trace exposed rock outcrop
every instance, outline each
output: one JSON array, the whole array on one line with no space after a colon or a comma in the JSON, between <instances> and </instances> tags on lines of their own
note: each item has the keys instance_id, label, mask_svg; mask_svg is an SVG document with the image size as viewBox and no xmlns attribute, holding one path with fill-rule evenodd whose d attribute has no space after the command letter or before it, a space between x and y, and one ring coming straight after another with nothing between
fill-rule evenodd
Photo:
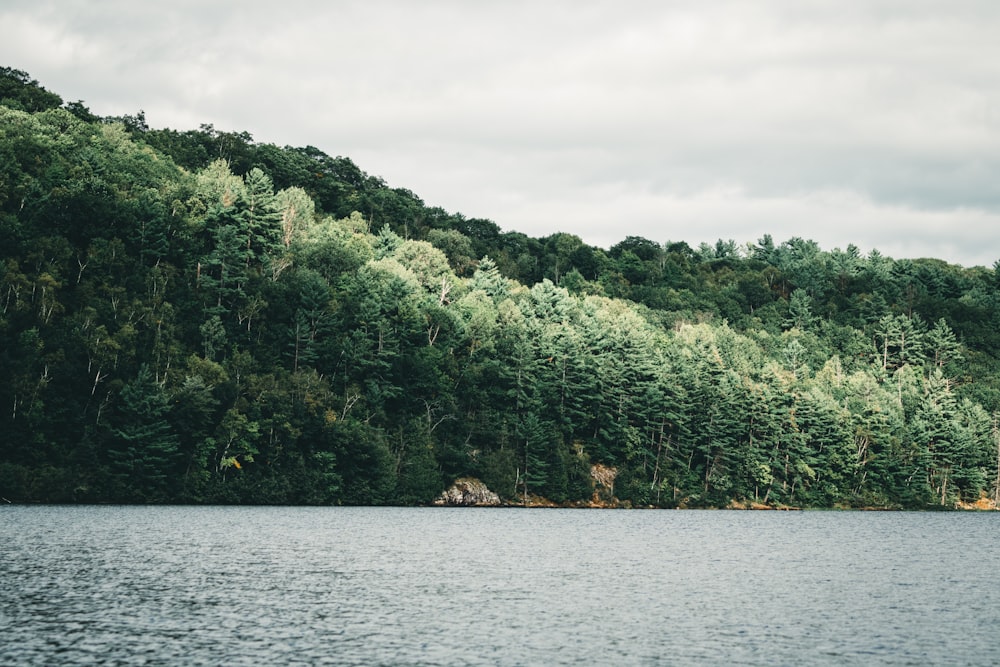
<instances>
[{"instance_id":1,"label":"exposed rock outcrop","mask_svg":"<svg viewBox=\"0 0 1000 667\"><path fill-rule=\"evenodd\" d=\"M501 502L498 494L492 491L481 481L475 478L459 478L434 501L434 505L447 506L500 506Z\"/></svg>"},{"instance_id":2,"label":"exposed rock outcrop","mask_svg":"<svg viewBox=\"0 0 1000 667\"><path fill-rule=\"evenodd\" d=\"M962 502L957 503L957 508L962 510L993 511L1000 509L994 500L988 497L983 493L980 498L973 502L964 503Z\"/></svg>"},{"instance_id":3,"label":"exposed rock outcrop","mask_svg":"<svg viewBox=\"0 0 1000 667\"><path fill-rule=\"evenodd\" d=\"M616 507L620 505L619 501L614 494L614 484L618 473L617 468L605 466L601 464L593 464L591 468L590 474L594 488L594 490L590 506L595 507Z\"/></svg>"}]
</instances>

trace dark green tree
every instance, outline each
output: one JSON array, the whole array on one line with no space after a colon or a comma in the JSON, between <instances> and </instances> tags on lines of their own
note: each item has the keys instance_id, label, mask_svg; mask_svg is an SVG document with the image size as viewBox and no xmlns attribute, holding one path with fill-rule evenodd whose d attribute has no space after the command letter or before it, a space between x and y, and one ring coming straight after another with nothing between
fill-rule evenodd
<instances>
[{"instance_id":1,"label":"dark green tree","mask_svg":"<svg viewBox=\"0 0 1000 667\"><path fill-rule=\"evenodd\" d=\"M138 375L124 385L117 399L114 412L108 419L109 438L107 448L109 466L122 500L162 502L173 498L177 490L175 486L179 461L179 439L170 421L171 402L146 365L139 368Z\"/></svg>"},{"instance_id":2,"label":"dark green tree","mask_svg":"<svg viewBox=\"0 0 1000 667\"><path fill-rule=\"evenodd\" d=\"M8 67L0 67L0 105L29 112L36 112L59 107L62 103L62 98L58 95L49 91L44 88L26 72Z\"/></svg>"}]
</instances>

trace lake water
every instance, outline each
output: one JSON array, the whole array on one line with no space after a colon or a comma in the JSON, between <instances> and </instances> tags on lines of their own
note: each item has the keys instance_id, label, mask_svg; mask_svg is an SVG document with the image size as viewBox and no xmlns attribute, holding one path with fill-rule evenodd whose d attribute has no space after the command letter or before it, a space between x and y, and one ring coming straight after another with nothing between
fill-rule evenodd
<instances>
[{"instance_id":1,"label":"lake water","mask_svg":"<svg viewBox=\"0 0 1000 667\"><path fill-rule=\"evenodd\" d=\"M187 507L5 507L0 508L0 664L5 665L725 665L1000 665L1000 514L928 513L548 510L530 509Z\"/></svg>"}]
</instances>

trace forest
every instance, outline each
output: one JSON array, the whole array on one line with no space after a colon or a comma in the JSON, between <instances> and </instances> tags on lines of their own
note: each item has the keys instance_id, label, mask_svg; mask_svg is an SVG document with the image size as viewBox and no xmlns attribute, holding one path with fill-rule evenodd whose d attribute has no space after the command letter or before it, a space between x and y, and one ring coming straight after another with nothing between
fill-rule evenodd
<instances>
[{"instance_id":1,"label":"forest","mask_svg":"<svg viewBox=\"0 0 1000 667\"><path fill-rule=\"evenodd\" d=\"M629 507L953 508L965 504L994 505L1000 492L1000 260L991 267L963 267L935 259L897 259L855 247L824 249L804 238L688 243L629 236L605 250L565 232L538 239L434 206L320 149L258 143L245 131L151 129L143 116L103 117L44 88L23 71L0 67L0 497L7 502L428 505L457 479L475 478L507 502L582 505L598 500Z\"/></svg>"}]
</instances>

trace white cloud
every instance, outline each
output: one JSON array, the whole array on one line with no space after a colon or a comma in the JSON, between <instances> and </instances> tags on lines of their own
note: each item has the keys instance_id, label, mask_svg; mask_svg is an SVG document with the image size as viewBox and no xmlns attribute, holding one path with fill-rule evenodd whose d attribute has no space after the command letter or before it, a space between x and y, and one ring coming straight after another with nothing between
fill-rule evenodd
<instances>
[{"instance_id":1,"label":"white cloud","mask_svg":"<svg viewBox=\"0 0 1000 667\"><path fill-rule=\"evenodd\" d=\"M222 129L247 130L261 141L319 147L449 210L494 219L501 227L538 235L564 230L606 247L631 234L697 243L726 237L748 242L764 234L811 237L826 247L854 244L896 256L936 255L956 262L992 264L1000 252L1000 58L1000 5L993 2L785 2L723 3L616 1L470 3L453 1L225 2L11 2L0 13L13 38L0 45L0 60L28 72L66 99L83 98L99 114L122 114L144 108L152 125L188 129L207 121Z\"/></svg>"},{"instance_id":2,"label":"white cloud","mask_svg":"<svg viewBox=\"0 0 1000 667\"><path fill-rule=\"evenodd\" d=\"M58 25L49 20L47 13L41 12L37 16L22 14L3 15L4 33L3 53L22 54L30 54L29 60L36 65L36 69L55 70L75 67L83 63L93 63L101 58L101 50L98 45L86 39L84 35L67 33L59 29ZM4 65L21 69L19 63L9 63Z\"/></svg>"}]
</instances>

